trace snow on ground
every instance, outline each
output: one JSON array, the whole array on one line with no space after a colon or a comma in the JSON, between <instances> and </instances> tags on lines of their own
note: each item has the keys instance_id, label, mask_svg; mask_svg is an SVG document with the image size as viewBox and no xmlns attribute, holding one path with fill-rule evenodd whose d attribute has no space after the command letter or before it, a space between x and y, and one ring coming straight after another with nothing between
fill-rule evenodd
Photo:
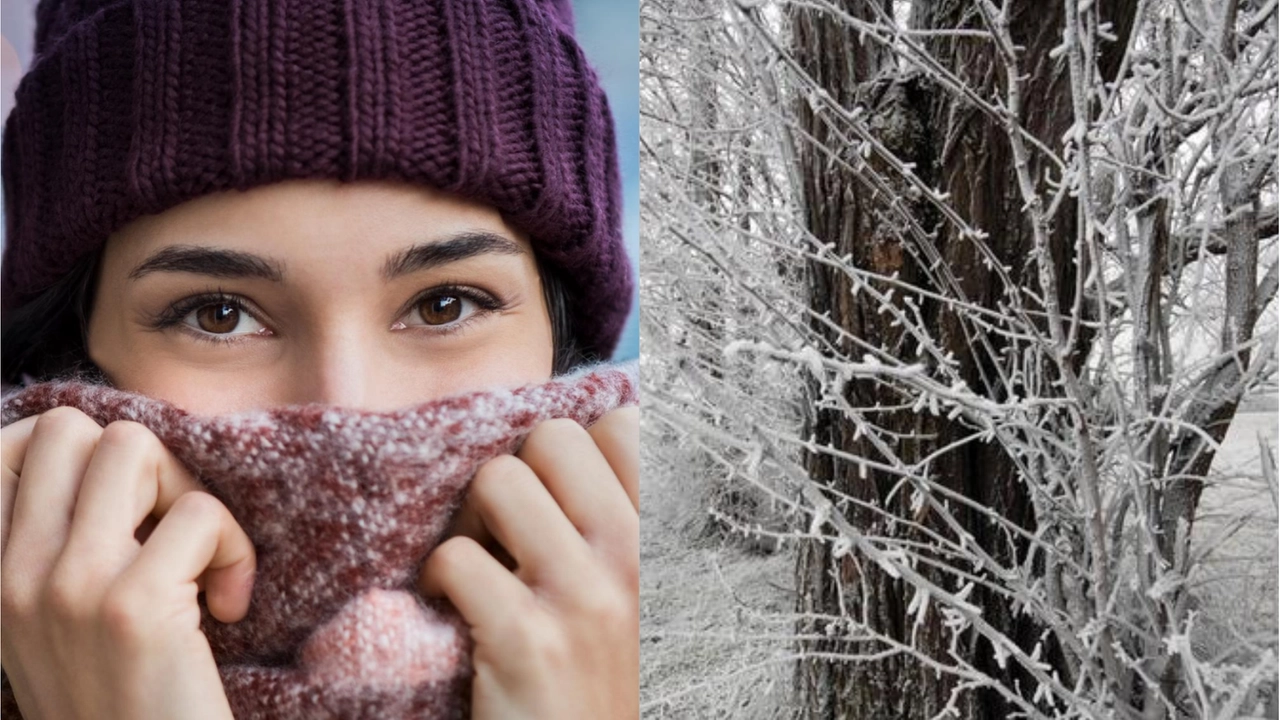
<instances>
[{"instance_id":1,"label":"snow on ground","mask_svg":"<svg viewBox=\"0 0 1280 720\"><path fill-rule=\"evenodd\" d=\"M1267 404L1252 405L1235 417L1212 467L1210 483L1202 496L1201 514L1193 531L1193 551L1209 553L1200 572L1193 576L1192 586L1200 602L1201 631L1193 634L1206 652L1224 652L1240 641L1273 637L1277 626L1277 498L1262 476L1259 437L1264 438L1274 454L1277 443L1278 419L1274 395Z\"/></svg>"},{"instance_id":2,"label":"snow on ground","mask_svg":"<svg viewBox=\"0 0 1280 720\"><path fill-rule=\"evenodd\" d=\"M793 557L787 549L769 556L753 555L715 541L694 540L687 528L688 505L695 496L688 484L694 479L674 477L671 466L653 457L657 451L644 444L641 496L641 711L645 718L737 718L753 720L776 717L780 708L785 707L791 679L793 644L785 639L791 632Z\"/></svg>"}]
</instances>

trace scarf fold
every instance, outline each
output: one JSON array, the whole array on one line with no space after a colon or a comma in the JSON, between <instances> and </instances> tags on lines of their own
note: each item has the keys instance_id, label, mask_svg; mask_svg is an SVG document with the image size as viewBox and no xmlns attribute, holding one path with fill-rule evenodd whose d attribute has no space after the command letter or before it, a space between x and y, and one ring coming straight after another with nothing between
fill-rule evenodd
<instances>
[{"instance_id":1,"label":"scarf fold","mask_svg":"<svg viewBox=\"0 0 1280 720\"><path fill-rule=\"evenodd\" d=\"M79 382L43 382L5 395L0 423L5 425L58 406L75 406L101 424L130 419L149 427L209 492L223 501L253 542L258 556L255 584L247 617L231 625L212 619L201 595L202 622L236 719L466 718L470 677L470 644L465 625L448 604L425 601L414 589L419 568L447 530L472 475L486 460L513 451L538 422L568 417L587 427L610 410L637 403L637 366L598 366L520 389L479 391L388 412L371 412L321 405L305 405L203 417L142 395ZM0 695L0 710L5 718L20 716L6 677Z\"/></svg>"}]
</instances>

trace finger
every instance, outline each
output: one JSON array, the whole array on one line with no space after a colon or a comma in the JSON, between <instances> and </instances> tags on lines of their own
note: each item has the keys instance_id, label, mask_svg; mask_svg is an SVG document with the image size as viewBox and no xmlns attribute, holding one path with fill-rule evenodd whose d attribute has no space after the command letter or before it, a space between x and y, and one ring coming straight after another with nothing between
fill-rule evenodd
<instances>
[{"instance_id":1,"label":"finger","mask_svg":"<svg viewBox=\"0 0 1280 720\"><path fill-rule=\"evenodd\" d=\"M625 516L636 515L625 490L593 439L581 425L569 419L544 421L532 431L517 454L537 475L574 526L589 540L594 537L615 538L622 532L631 532Z\"/></svg>"},{"instance_id":2,"label":"finger","mask_svg":"<svg viewBox=\"0 0 1280 720\"><path fill-rule=\"evenodd\" d=\"M478 515L485 527L514 558L520 570L547 578L574 566L574 558L584 558L588 549L584 540L567 518L547 489L529 466L513 456L503 455L486 462L477 473L468 491L466 501Z\"/></svg>"},{"instance_id":3,"label":"finger","mask_svg":"<svg viewBox=\"0 0 1280 720\"><path fill-rule=\"evenodd\" d=\"M427 597L447 597L472 629L501 627L504 622L509 622L514 610L531 607L536 601L531 590L473 540L467 537L457 536L445 541L430 554L419 576L419 588Z\"/></svg>"},{"instance_id":4,"label":"finger","mask_svg":"<svg viewBox=\"0 0 1280 720\"><path fill-rule=\"evenodd\" d=\"M39 416L32 416L11 424L0 431L0 460L3 466L0 475L0 557L7 546L20 474L32 431Z\"/></svg>"},{"instance_id":5,"label":"finger","mask_svg":"<svg viewBox=\"0 0 1280 720\"><path fill-rule=\"evenodd\" d=\"M181 495L201 489L188 472L149 429L135 422L119 421L109 424L102 432L97 449L84 472L67 543L66 554L84 563L86 568L112 576L125 568L138 552L136 533L148 515L163 516Z\"/></svg>"},{"instance_id":6,"label":"finger","mask_svg":"<svg viewBox=\"0 0 1280 720\"><path fill-rule=\"evenodd\" d=\"M20 556L6 555L6 562L21 562L23 576L44 577L66 544L77 492L103 429L81 411L68 407L52 408L37 417L21 458L6 459L6 467L18 475L9 539L11 548L20 549Z\"/></svg>"},{"instance_id":7,"label":"finger","mask_svg":"<svg viewBox=\"0 0 1280 720\"><path fill-rule=\"evenodd\" d=\"M618 478L637 512L639 504L639 426L640 412L638 406L630 406L609 412L589 428L588 432Z\"/></svg>"},{"instance_id":8,"label":"finger","mask_svg":"<svg viewBox=\"0 0 1280 720\"><path fill-rule=\"evenodd\" d=\"M31 435L38 416L32 416L11 424L0 431L0 499L0 556L4 556L7 549L20 474Z\"/></svg>"},{"instance_id":9,"label":"finger","mask_svg":"<svg viewBox=\"0 0 1280 720\"><path fill-rule=\"evenodd\" d=\"M120 575L118 582L137 586L144 595L164 596L183 584L196 582L203 575L208 608L214 617L224 622L236 622L244 617L250 604L256 561L254 546L224 504L212 495L202 491L191 491L183 494L172 504L134 560Z\"/></svg>"}]
</instances>

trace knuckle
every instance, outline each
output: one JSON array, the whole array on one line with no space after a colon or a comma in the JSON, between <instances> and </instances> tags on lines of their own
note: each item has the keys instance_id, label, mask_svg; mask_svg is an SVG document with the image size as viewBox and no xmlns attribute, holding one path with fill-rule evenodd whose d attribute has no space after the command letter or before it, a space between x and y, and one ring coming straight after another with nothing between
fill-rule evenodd
<instances>
[{"instance_id":1,"label":"knuckle","mask_svg":"<svg viewBox=\"0 0 1280 720\"><path fill-rule=\"evenodd\" d=\"M639 406L629 406L609 411L601 417L594 426L608 432L621 434L638 431L640 420Z\"/></svg>"},{"instance_id":2,"label":"knuckle","mask_svg":"<svg viewBox=\"0 0 1280 720\"><path fill-rule=\"evenodd\" d=\"M543 444L562 443L577 437L587 437L587 431L577 422L568 418L554 418L543 422L537 425L530 434L526 441L526 446L531 445L535 448Z\"/></svg>"},{"instance_id":3,"label":"knuckle","mask_svg":"<svg viewBox=\"0 0 1280 720\"><path fill-rule=\"evenodd\" d=\"M588 432L600 447L611 446L617 448L638 448L640 435L639 418L639 411L635 406L612 411L604 416L589 428Z\"/></svg>"},{"instance_id":4,"label":"knuckle","mask_svg":"<svg viewBox=\"0 0 1280 720\"><path fill-rule=\"evenodd\" d=\"M11 574L5 573L0 585L0 616L16 619L27 619L34 615L39 605L38 594L32 591L28 584L15 581Z\"/></svg>"},{"instance_id":5,"label":"knuckle","mask_svg":"<svg viewBox=\"0 0 1280 720\"><path fill-rule=\"evenodd\" d=\"M517 457L504 453L485 462L478 470L473 481L472 491L484 493L491 485L502 483L514 475L532 472L527 465Z\"/></svg>"},{"instance_id":6,"label":"knuckle","mask_svg":"<svg viewBox=\"0 0 1280 720\"><path fill-rule=\"evenodd\" d=\"M154 452L161 447L159 440L148 428L137 422L125 420L118 420L110 423L103 429L101 443L113 444L142 447L149 452Z\"/></svg>"},{"instance_id":7,"label":"knuckle","mask_svg":"<svg viewBox=\"0 0 1280 720\"><path fill-rule=\"evenodd\" d=\"M448 575L458 568L464 567L473 561L476 550L480 548L473 539L463 536L454 536L437 546L428 559L429 571L437 574Z\"/></svg>"},{"instance_id":8,"label":"knuckle","mask_svg":"<svg viewBox=\"0 0 1280 720\"><path fill-rule=\"evenodd\" d=\"M99 609L102 628L117 642L128 644L136 643L145 638L149 627L153 625L144 595L137 589L127 583L119 583L111 587L103 596Z\"/></svg>"},{"instance_id":9,"label":"knuckle","mask_svg":"<svg viewBox=\"0 0 1280 720\"><path fill-rule=\"evenodd\" d=\"M169 514L179 513L185 520L198 521L215 521L220 520L224 507L221 501L208 492L197 490L191 490L180 495L174 502L169 510Z\"/></svg>"},{"instance_id":10,"label":"knuckle","mask_svg":"<svg viewBox=\"0 0 1280 720\"><path fill-rule=\"evenodd\" d=\"M469 542L475 542L464 536L455 536L446 540L435 548L432 556L438 563L453 564L464 562L466 557L470 553Z\"/></svg>"},{"instance_id":11,"label":"knuckle","mask_svg":"<svg viewBox=\"0 0 1280 720\"><path fill-rule=\"evenodd\" d=\"M552 623L542 622L533 622L532 618L513 624L508 631L517 648L518 656L530 658L535 665L549 669L564 667L571 661L573 654L571 644L559 628Z\"/></svg>"},{"instance_id":12,"label":"knuckle","mask_svg":"<svg viewBox=\"0 0 1280 720\"><path fill-rule=\"evenodd\" d=\"M59 406L42 413L36 421L33 431L33 435L51 435L74 434L91 432L99 433L103 430L96 422L79 409L68 406Z\"/></svg>"},{"instance_id":13,"label":"knuckle","mask_svg":"<svg viewBox=\"0 0 1280 720\"><path fill-rule=\"evenodd\" d=\"M620 589L598 587L581 598L578 610L581 617L595 626L605 628L615 628L632 622L636 616L635 606L637 602L627 593Z\"/></svg>"},{"instance_id":14,"label":"knuckle","mask_svg":"<svg viewBox=\"0 0 1280 720\"><path fill-rule=\"evenodd\" d=\"M84 618L88 613L83 586L74 574L58 568L50 573L42 595L42 604L51 616L59 619L76 621Z\"/></svg>"},{"instance_id":15,"label":"knuckle","mask_svg":"<svg viewBox=\"0 0 1280 720\"><path fill-rule=\"evenodd\" d=\"M587 538L597 552L594 561L605 564L610 575L619 579L624 589L634 594L639 592L640 557L639 524L638 515L632 513L611 520L612 525L605 531Z\"/></svg>"}]
</instances>

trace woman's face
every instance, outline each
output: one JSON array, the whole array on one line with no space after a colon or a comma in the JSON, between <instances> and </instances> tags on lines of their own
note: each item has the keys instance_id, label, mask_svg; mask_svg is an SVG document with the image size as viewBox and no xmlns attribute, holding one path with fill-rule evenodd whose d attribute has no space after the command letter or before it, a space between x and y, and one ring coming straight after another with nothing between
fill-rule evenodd
<instances>
[{"instance_id":1,"label":"woman's face","mask_svg":"<svg viewBox=\"0 0 1280 720\"><path fill-rule=\"evenodd\" d=\"M89 356L116 386L163 399L196 413L213 413L317 401L372 410L388 410L469 390L522 384L551 377L553 356L552 331L534 255L528 241L491 208L417 186L392 183L300 180L200 197L162 213L137 219L113 235L105 246L89 327Z\"/></svg>"}]
</instances>

